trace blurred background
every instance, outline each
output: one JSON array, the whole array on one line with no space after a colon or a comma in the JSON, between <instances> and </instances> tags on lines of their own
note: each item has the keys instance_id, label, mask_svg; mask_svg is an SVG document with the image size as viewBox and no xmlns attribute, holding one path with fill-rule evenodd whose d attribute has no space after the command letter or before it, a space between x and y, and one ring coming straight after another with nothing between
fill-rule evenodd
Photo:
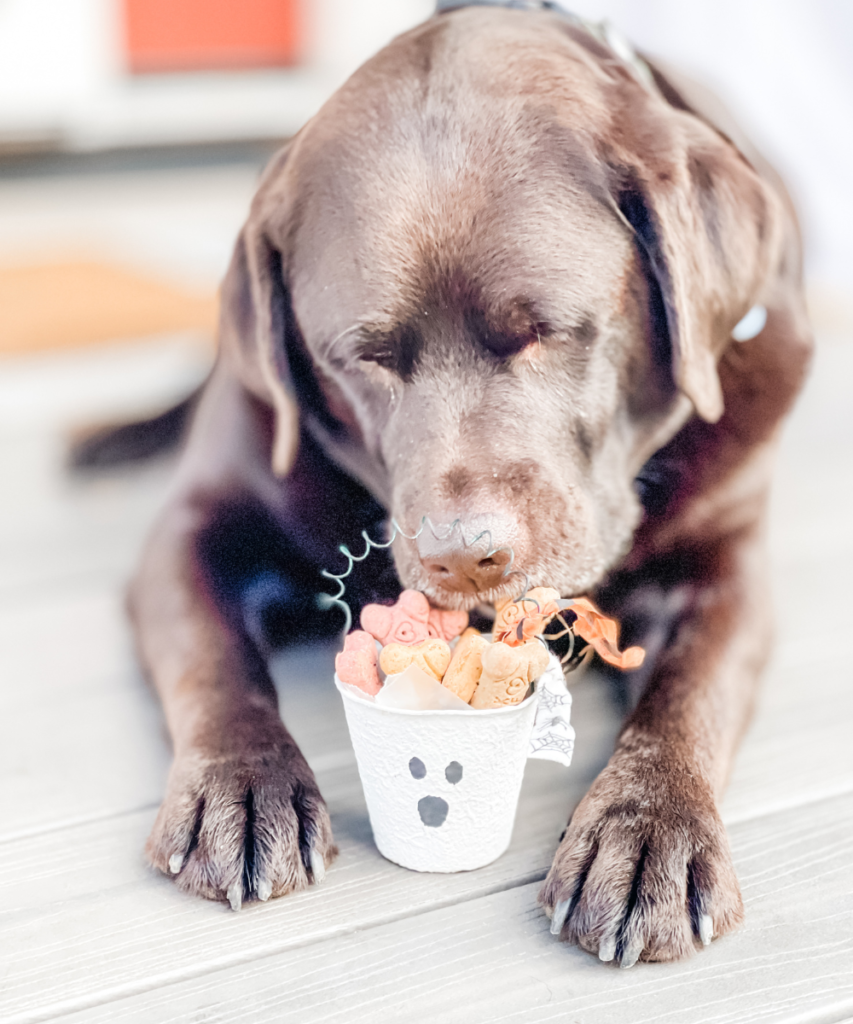
<instances>
[{"instance_id":1,"label":"blurred background","mask_svg":"<svg viewBox=\"0 0 853 1024\"><path fill-rule=\"evenodd\" d=\"M432 13L429 0L99 0L0 0L0 353L25 353L180 333L178 348L210 336L215 320L215 293L261 166L280 141L293 134L347 75L388 40ZM594 19L609 18L639 46L679 64L717 89L783 172L799 204L806 232L810 290L818 326L840 330L853 320L853 188L853 3L840 0L577 0L575 10Z\"/></svg>"},{"instance_id":2,"label":"blurred background","mask_svg":"<svg viewBox=\"0 0 853 1024\"><path fill-rule=\"evenodd\" d=\"M0 352L24 352L192 330L209 335L215 318L215 292L260 169L278 143L294 133L346 76L390 38L431 14L432 0L99 0L0 0ZM815 318L830 329L853 320L853 188L853 4L848 0L577 0L575 10L594 19L609 18L641 48L670 59L717 89L786 177L802 211Z\"/></svg>"}]
</instances>

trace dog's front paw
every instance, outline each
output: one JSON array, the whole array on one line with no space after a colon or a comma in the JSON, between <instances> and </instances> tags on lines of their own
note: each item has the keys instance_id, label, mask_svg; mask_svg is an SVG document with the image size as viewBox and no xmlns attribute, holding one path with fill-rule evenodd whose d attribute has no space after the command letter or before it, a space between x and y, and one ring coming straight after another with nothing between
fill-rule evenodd
<instances>
[{"instance_id":1,"label":"dog's front paw","mask_svg":"<svg viewBox=\"0 0 853 1024\"><path fill-rule=\"evenodd\" d=\"M221 758L190 755L177 759L171 771L166 795L145 848L151 864L171 877L186 891L214 900L228 900L235 911L246 897L262 900L300 890L323 879L326 867L336 855L328 814L312 773L296 747L286 742L266 750Z\"/></svg>"},{"instance_id":2,"label":"dog's front paw","mask_svg":"<svg viewBox=\"0 0 853 1024\"><path fill-rule=\"evenodd\" d=\"M743 918L743 906L726 835L707 783L687 765L647 751L616 755L575 810L539 897L551 919L551 932L598 955L602 961L618 961L622 967L630 967L639 960L666 961L686 958L698 947L735 928Z\"/></svg>"}]
</instances>

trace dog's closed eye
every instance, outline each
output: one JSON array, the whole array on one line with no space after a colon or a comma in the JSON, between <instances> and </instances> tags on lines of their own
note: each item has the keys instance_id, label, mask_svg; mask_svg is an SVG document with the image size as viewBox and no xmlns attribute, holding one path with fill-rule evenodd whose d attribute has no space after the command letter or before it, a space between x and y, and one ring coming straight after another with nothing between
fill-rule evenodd
<instances>
[{"instance_id":1,"label":"dog's closed eye","mask_svg":"<svg viewBox=\"0 0 853 1024\"><path fill-rule=\"evenodd\" d=\"M391 334L381 334L366 338L358 348L358 359L367 362L372 362L396 374L404 381L410 381L423 347L422 337L412 326L405 326L398 331Z\"/></svg>"}]
</instances>

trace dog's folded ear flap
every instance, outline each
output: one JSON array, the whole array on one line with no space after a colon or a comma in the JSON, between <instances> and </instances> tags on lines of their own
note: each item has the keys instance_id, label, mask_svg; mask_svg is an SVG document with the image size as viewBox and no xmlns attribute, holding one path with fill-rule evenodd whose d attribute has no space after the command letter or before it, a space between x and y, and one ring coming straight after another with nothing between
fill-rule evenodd
<instances>
[{"instance_id":1,"label":"dog's folded ear flap","mask_svg":"<svg viewBox=\"0 0 853 1024\"><path fill-rule=\"evenodd\" d=\"M275 428L272 459L273 472L280 477L286 476L293 464L297 452L299 432L299 414L287 358L287 331L292 329L289 301L283 275L281 254L265 235L261 227L250 221L240 233L221 289L220 344L224 357L232 361L239 378L248 389L271 403L275 411Z\"/></svg>"},{"instance_id":2,"label":"dog's folded ear flap","mask_svg":"<svg viewBox=\"0 0 853 1024\"><path fill-rule=\"evenodd\" d=\"M665 309L675 384L691 401L699 417L709 422L717 422L723 413L723 396L716 363L730 340L732 329L761 297L773 267L778 262L781 243L781 210L779 200L748 162L730 142L707 126L696 123L694 130L684 129L685 138L676 144L662 140L665 156L653 167L637 165L618 168L614 196L659 287Z\"/></svg>"}]
</instances>

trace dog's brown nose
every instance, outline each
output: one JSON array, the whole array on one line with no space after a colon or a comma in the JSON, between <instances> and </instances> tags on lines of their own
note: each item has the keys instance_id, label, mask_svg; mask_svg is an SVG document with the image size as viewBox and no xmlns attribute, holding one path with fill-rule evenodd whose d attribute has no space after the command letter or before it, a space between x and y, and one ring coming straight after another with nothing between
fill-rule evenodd
<instances>
[{"instance_id":1,"label":"dog's brown nose","mask_svg":"<svg viewBox=\"0 0 853 1024\"><path fill-rule=\"evenodd\" d=\"M490 520L487 524L478 517L470 521L455 520L451 526L427 526L418 538L418 550L421 562L428 573L433 584L445 590L461 593L476 593L488 590L499 585L510 568L513 560L513 547L504 538L506 531Z\"/></svg>"}]
</instances>

